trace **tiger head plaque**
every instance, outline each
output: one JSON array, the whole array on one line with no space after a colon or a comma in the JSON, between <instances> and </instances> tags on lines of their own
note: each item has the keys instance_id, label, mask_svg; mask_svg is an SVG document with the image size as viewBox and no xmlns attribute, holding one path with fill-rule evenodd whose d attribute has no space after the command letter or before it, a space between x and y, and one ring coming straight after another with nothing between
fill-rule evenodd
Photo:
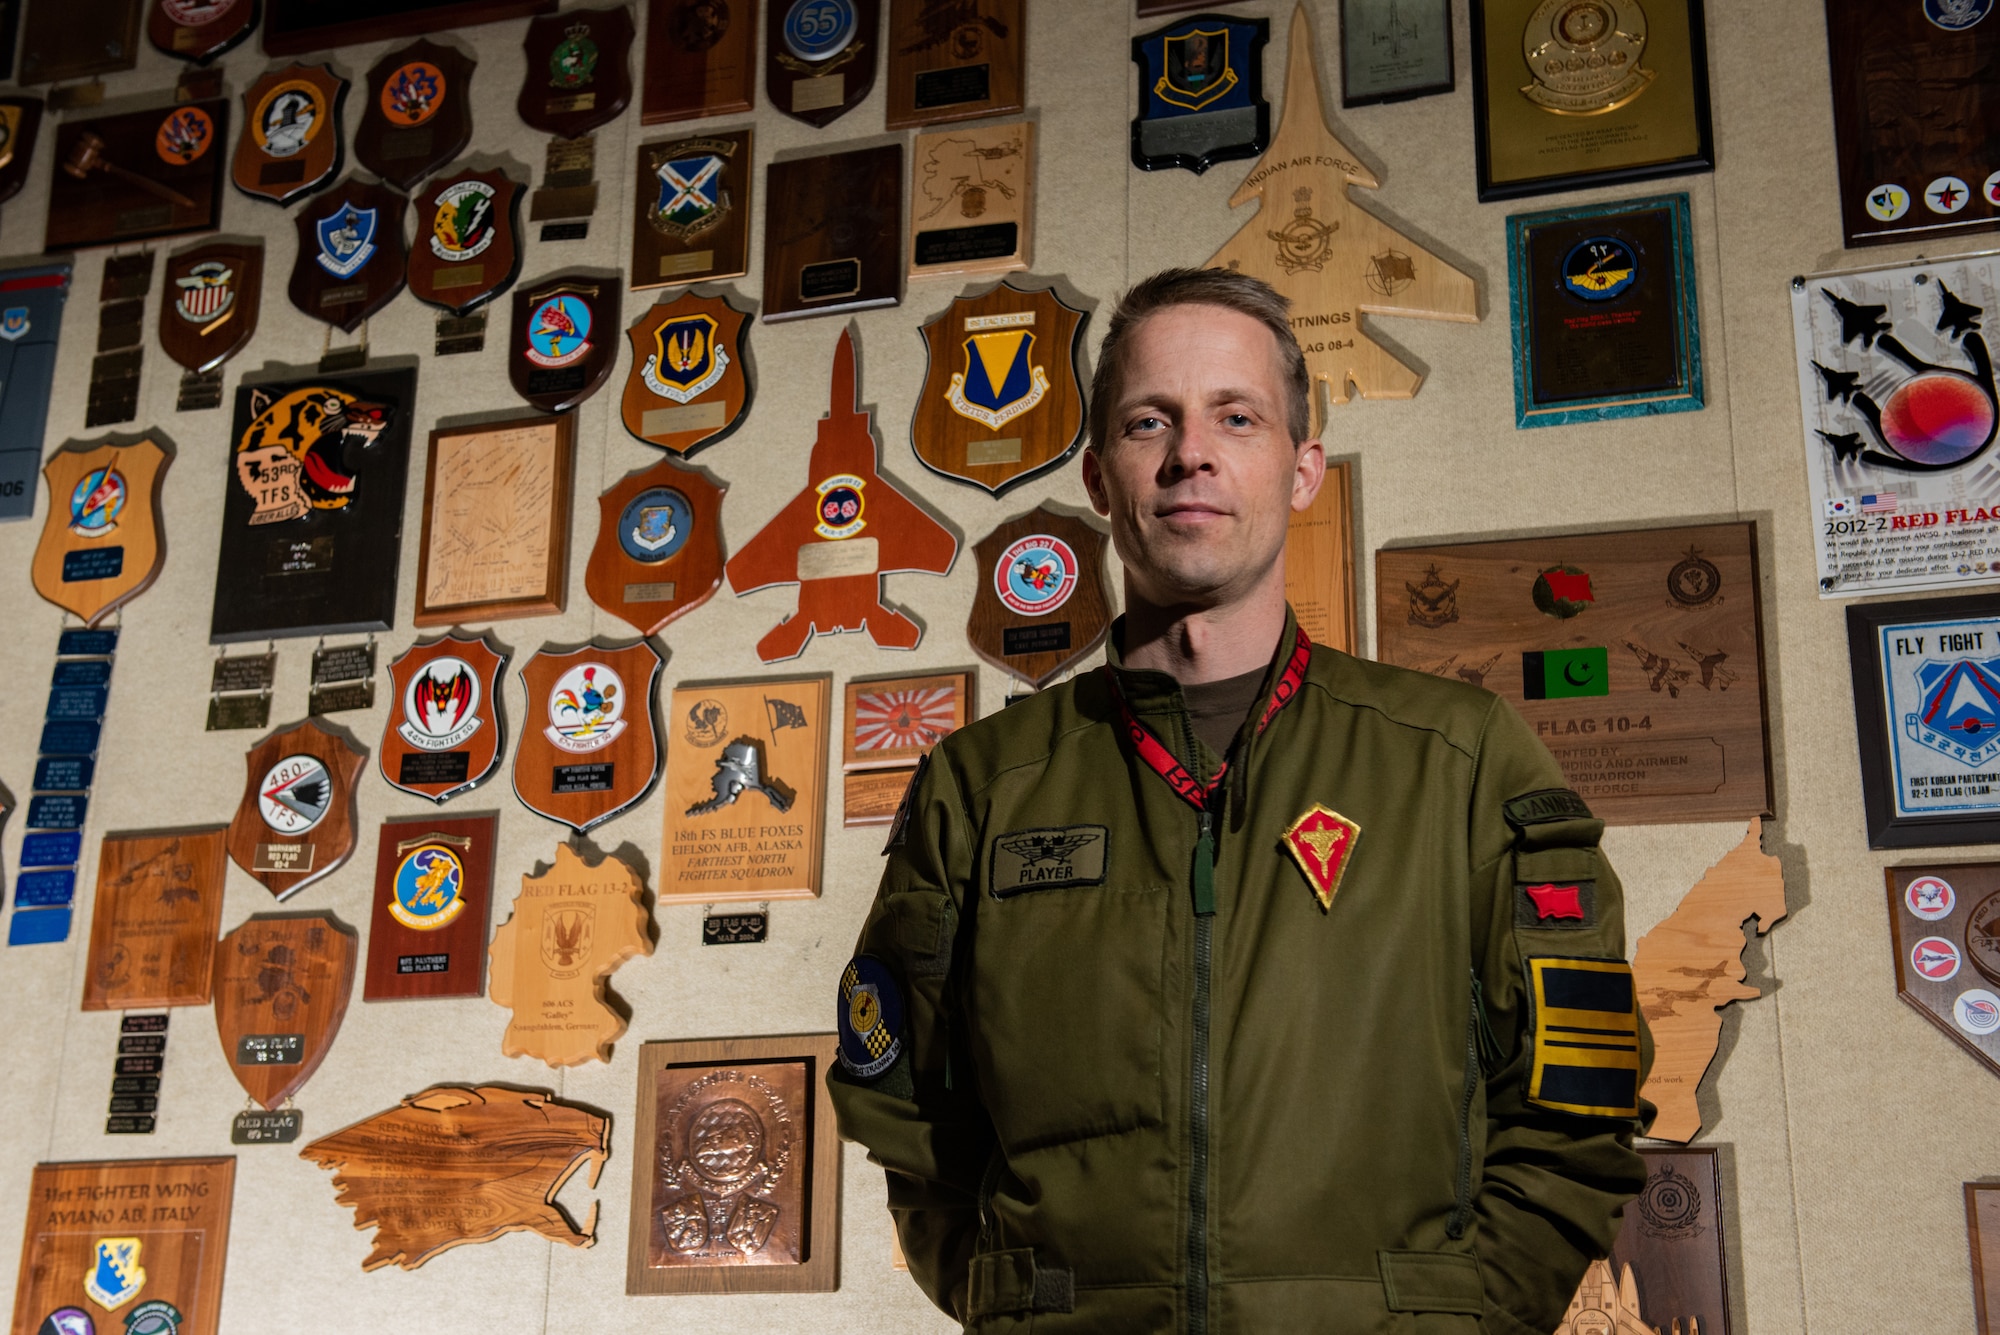
<instances>
[{"instance_id":1,"label":"tiger head plaque","mask_svg":"<svg viewBox=\"0 0 2000 1335\"><path fill-rule=\"evenodd\" d=\"M475 62L452 48L423 40L383 55L367 74L367 94L355 139L355 154L362 165L399 190L407 190L461 153L470 140L472 121L469 93Z\"/></svg>"},{"instance_id":2,"label":"tiger head plaque","mask_svg":"<svg viewBox=\"0 0 2000 1335\"><path fill-rule=\"evenodd\" d=\"M228 101L215 99L87 118L67 117L58 124L54 138L55 168L51 176L44 249L51 252L115 244L212 229L216 224L228 121Z\"/></svg>"},{"instance_id":3,"label":"tiger head plaque","mask_svg":"<svg viewBox=\"0 0 2000 1335\"><path fill-rule=\"evenodd\" d=\"M42 470L51 496L45 526L31 565L32 582L41 597L92 625L152 585L164 561L165 545L159 517L160 483L172 457L150 437L125 445L107 443L56 450Z\"/></svg>"},{"instance_id":4,"label":"tiger head plaque","mask_svg":"<svg viewBox=\"0 0 2000 1335\"><path fill-rule=\"evenodd\" d=\"M1057 511L1046 504L1002 524L974 547L979 577L966 634L979 656L1039 688L1095 650L1109 629L1110 614L1101 567L1106 535L1083 519Z\"/></svg>"},{"instance_id":5,"label":"tiger head plaque","mask_svg":"<svg viewBox=\"0 0 2000 1335\"><path fill-rule=\"evenodd\" d=\"M42 98L22 96L0 97L0 204L11 198L21 189L32 161L44 108Z\"/></svg>"},{"instance_id":6,"label":"tiger head plaque","mask_svg":"<svg viewBox=\"0 0 2000 1335\"><path fill-rule=\"evenodd\" d=\"M419 300L462 316L491 300L514 282L521 264L517 207L523 187L498 168L485 171L463 171L429 181L415 197L419 235L408 256L407 271L409 290Z\"/></svg>"},{"instance_id":7,"label":"tiger head plaque","mask_svg":"<svg viewBox=\"0 0 2000 1335\"><path fill-rule=\"evenodd\" d=\"M620 280L576 275L554 277L516 292L509 350L509 375L516 392L534 407L552 413L567 411L595 393L608 377L616 358L615 330L619 317Z\"/></svg>"},{"instance_id":8,"label":"tiger head plaque","mask_svg":"<svg viewBox=\"0 0 2000 1335\"><path fill-rule=\"evenodd\" d=\"M572 10L531 19L524 40L527 72L516 104L519 118L531 128L563 138L579 137L615 120L629 103L632 91L630 52L635 33L630 9L622 5L614 8Z\"/></svg>"},{"instance_id":9,"label":"tiger head plaque","mask_svg":"<svg viewBox=\"0 0 2000 1335\"><path fill-rule=\"evenodd\" d=\"M309 203L295 218L298 246L288 290L292 302L302 313L350 333L404 288L407 264L403 228L407 199L389 187L350 176Z\"/></svg>"},{"instance_id":10,"label":"tiger head plaque","mask_svg":"<svg viewBox=\"0 0 2000 1335\"><path fill-rule=\"evenodd\" d=\"M629 475L600 497L600 530L586 569L586 588L596 605L631 625L642 635L654 635L670 622L706 602L720 585L724 561L719 517L723 489L700 472L663 459L648 468Z\"/></svg>"},{"instance_id":11,"label":"tiger head plaque","mask_svg":"<svg viewBox=\"0 0 2000 1335\"><path fill-rule=\"evenodd\" d=\"M651 787L660 765L660 748L653 717L654 693L662 659L649 642L640 640L614 649L589 644L568 652L541 650L524 663L519 671L527 701L527 714L517 746L513 774L515 793L528 809L583 833L638 802Z\"/></svg>"},{"instance_id":12,"label":"tiger head plaque","mask_svg":"<svg viewBox=\"0 0 2000 1335\"><path fill-rule=\"evenodd\" d=\"M146 24L148 38L155 48L168 55L203 65L242 42L256 23L258 6L256 0L150 0Z\"/></svg>"},{"instance_id":13,"label":"tiger head plaque","mask_svg":"<svg viewBox=\"0 0 2000 1335\"><path fill-rule=\"evenodd\" d=\"M933 471L997 494L1066 461L1084 440L1084 401L1075 368L1087 313L1067 305L1050 289L1026 291L1004 282L979 295L955 298L943 314L921 327L930 367L912 422L912 442L918 459Z\"/></svg>"},{"instance_id":14,"label":"tiger head plaque","mask_svg":"<svg viewBox=\"0 0 2000 1335\"><path fill-rule=\"evenodd\" d=\"M352 989L358 953L356 936L327 913L256 915L220 939L216 947L213 991L217 1028L229 1068L254 1101L273 1110L304 1085L324 1059L343 1020Z\"/></svg>"},{"instance_id":15,"label":"tiger head plaque","mask_svg":"<svg viewBox=\"0 0 2000 1335\"><path fill-rule=\"evenodd\" d=\"M627 331L633 347L633 361L623 395L622 410L625 426L634 436L684 457L731 434L740 423L749 406L751 388L744 362L745 329L750 317L722 296L704 297L688 292L655 306Z\"/></svg>"},{"instance_id":16,"label":"tiger head plaque","mask_svg":"<svg viewBox=\"0 0 2000 1335\"><path fill-rule=\"evenodd\" d=\"M246 125L238 141L232 168L232 181L241 192L282 205L309 193L340 171L344 153L341 114L349 84L327 66L297 64L269 72L252 83L242 96Z\"/></svg>"},{"instance_id":17,"label":"tiger head plaque","mask_svg":"<svg viewBox=\"0 0 2000 1335\"><path fill-rule=\"evenodd\" d=\"M781 112L817 127L826 126L865 99L875 83L881 0L766 0L766 45L765 82L772 101Z\"/></svg>"},{"instance_id":18,"label":"tiger head plaque","mask_svg":"<svg viewBox=\"0 0 2000 1335\"><path fill-rule=\"evenodd\" d=\"M168 257L159 320L160 345L174 361L193 373L212 371L238 352L256 332L261 301L263 250L262 243L216 243L203 245Z\"/></svg>"},{"instance_id":19,"label":"tiger head plaque","mask_svg":"<svg viewBox=\"0 0 2000 1335\"><path fill-rule=\"evenodd\" d=\"M227 836L229 857L280 900L337 869L352 853L355 841L355 785L366 755L342 734L328 731L320 721L312 718L269 735L246 755L247 784Z\"/></svg>"},{"instance_id":20,"label":"tiger head plaque","mask_svg":"<svg viewBox=\"0 0 2000 1335\"><path fill-rule=\"evenodd\" d=\"M449 634L427 643L417 643L389 664L394 692L377 755L382 777L394 787L441 803L486 781L497 767L505 736L499 715L499 675L508 657L486 638Z\"/></svg>"}]
</instances>

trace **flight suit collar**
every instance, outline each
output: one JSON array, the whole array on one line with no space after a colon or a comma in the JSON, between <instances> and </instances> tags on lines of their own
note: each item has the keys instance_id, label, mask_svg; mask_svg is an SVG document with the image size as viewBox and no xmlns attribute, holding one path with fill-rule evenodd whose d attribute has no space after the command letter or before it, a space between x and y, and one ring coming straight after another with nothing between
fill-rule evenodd
<instances>
[{"instance_id":1,"label":"flight suit collar","mask_svg":"<svg viewBox=\"0 0 2000 1335\"><path fill-rule=\"evenodd\" d=\"M1179 761L1188 766L1194 757L1185 754L1192 733L1183 725L1187 707L1179 681L1170 674L1157 670L1125 667L1122 644L1126 618L1122 614L1113 621L1106 645L1106 667L1134 715L1145 720ZM1257 701L1244 725L1253 728L1264 710L1291 655L1298 628L1294 612L1287 603L1284 626L1272 654Z\"/></svg>"}]
</instances>

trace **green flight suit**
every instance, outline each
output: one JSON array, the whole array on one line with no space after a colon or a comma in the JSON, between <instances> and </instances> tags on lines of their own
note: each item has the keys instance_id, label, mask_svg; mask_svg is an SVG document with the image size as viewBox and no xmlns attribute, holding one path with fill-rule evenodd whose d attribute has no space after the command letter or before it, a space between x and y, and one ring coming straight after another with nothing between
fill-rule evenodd
<instances>
[{"instance_id":1,"label":"green flight suit","mask_svg":"<svg viewBox=\"0 0 2000 1335\"><path fill-rule=\"evenodd\" d=\"M893 1064L866 1080L837 1067L829 1081L841 1128L887 1170L889 1201L912 1274L939 1306L977 1333L1187 1332L1191 1335L1549 1335L1645 1178L1631 1140L1652 1112L1636 1095L1649 1054L1624 964L1621 890L1596 848L1601 830L1519 715L1491 692L1315 647L1297 689L1261 730L1254 710L1207 805L1213 833L1212 912L1198 913L1197 854L1205 817L1137 756L1104 671L1089 672L950 735L929 756L899 813L882 882L856 948L890 978L901 1017ZM1124 669L1114 649L1111 667L1131 712L1202 782L1222 764L1188 728L1179 685L1164 673ZM1318 803L1360 827L1325 910L1285 833ZM1296 632L1290 616L1264 697L1282 682ZM848 1038L853 968L843 977L843 1039Z\"/></svg>"}]
</instances>

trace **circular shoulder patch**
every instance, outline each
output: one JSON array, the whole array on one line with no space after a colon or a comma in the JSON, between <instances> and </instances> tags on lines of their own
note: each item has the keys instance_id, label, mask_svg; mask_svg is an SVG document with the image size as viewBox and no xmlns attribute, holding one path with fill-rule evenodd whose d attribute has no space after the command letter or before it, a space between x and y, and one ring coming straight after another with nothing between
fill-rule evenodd
<instances>
[{"instance_id":1,"label":"circular shoulder patch","mask_svg":"<svg viewBox=\"0 0 2000 1335\"><path fill-rule=\"evenodd\" d=\"M887 968L879 961L863 954L850 962L842 976L838 1004L839 1063L851 1074L862 1079L873 1079L889 1071L902 1051L901 1035L904 1018L903 999Z\"/></svg>"}]
</instances>

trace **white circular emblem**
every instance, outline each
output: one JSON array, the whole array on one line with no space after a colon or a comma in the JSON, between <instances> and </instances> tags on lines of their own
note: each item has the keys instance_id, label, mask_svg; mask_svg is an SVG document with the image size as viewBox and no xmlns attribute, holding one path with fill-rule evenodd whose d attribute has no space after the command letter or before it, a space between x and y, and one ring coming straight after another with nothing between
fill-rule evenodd
<instances>
[{"instance_id":1,"label":"white circular emblem","mask_svg":"<svg viewBox=\"0 0 2000 1335\"><path fill-rule=\"evenodd\" d=\"M432 660L410 683L403 696L404 721L398 733L412 745L427 751L443 750L458 745L476 732L482 721L477 715L481 693L478 674L466 660L448 655Z\"/></svg>"},{"instance_id":2,"label":"white circular emblem","mask_svg":"<svg viewBox=\"0 0 2000 1335\"><path fill-rule=\"evenodd\" d=\"M1009 545L996 562L993 574L995 590L1004 606L1021 615L1037 616L1052 613L1067 602L1077 586L1079 562L1072 548L1065 541L1048 534L1031 534Z\"/></svg>"},{"instance_id":3,"label":"white circular emblem","mask_svg":"<svg viewBox=\"0 0 2000 1335\"><path fill-rule=\"evenodd\" d=\"M2000 997L1985 989L1970 989L1958 995L1954 1005L1954 1019L1961 1029L1976 1036L1982 1037L2000 1032Z\"/></svg>"},{"instance_id":4,"label":"white circular emblem","mask_svg":"<svg viewBox=\"0 0 2000 1335\"><path fill-rule=\"evenodd\" d=\"M1949 916L1955 908L1956 896L1952 886L1941 878L1933 876L1921 876L1911 882L1905 892L1905 903L1910 912L1924 921L1933 922Z\"/></svg>"},{"instance_id":5,"label":"white circular emblem","mask_svg":"<svg viewBox=\"0 0 2000 1335\"><path fill-rule=\"evenodd\" d=\"M1958 973L1962 963L1961 953L1953 943L1943 938L1932 936L1918 941L1912 948L1910 956L1911 965L1916 972L1930 981L1947 982Z\"/></svg>"},{"instance_id":6,"label":"white circular emblem","mask_svg":"<svg viewBox=\"0 0 2000 1335\"><path fill-rule=\"evenodd\" d=\"M259 812L266 825L280 834L299 835L311 830L324 818L330 808L333 794L331 776L320 760L311 755L299 754L283 758L266 773L258 791Z\"/></svg>"},{"instance_id":7,"label":"white circular emblem","mask_svg":"<svg viewBox=\"0 0 2000 1335\"><path fill-rule=\"evenodd\" d=\"M1956 213L1964 208L1972 196L1971 189L1963 179L1949 174L1933 180L1925 190L1925 203L1932 212L1946 215Z\"/></svg>"},{"instance_id":8,"label":"white circular emblem","mask_svg":"<svg viewBox=\"0 0 2000 1335\"><path fill-rule=\"evenodd\" d=\"M2000 171L1995 171L1986 178L1982 188L1983 194L1989 203L2000 206Z\"/></svg>"},{"instance_id":9,"label":"white circular emblem","mask_svg":"<svg viewBox=\"0 0 2000 1335\"><path fill-rule=\"evenodd\" d=\"M548 699L549 724L544 733L553 744L567 751L579 753L595 751L611 743L625 728L626 691L620 676L606 664L586 661L566 671L557 681Z\"/></svg>"},{"instance_id":10,"label":"white circular emblem","mask_svg":"<svg viewBox=\"0 0 2000 1335\"><path fill-rule=\"evenodd\" d=\"M1893 184L1882 184L1869 191L1865 198L1865 208L1869 215L1878 221L1891 222L1898 220L1906 214L1910 206L1910 197L1908 192L1900 186Z\"/></svg>"}]
</instances>

